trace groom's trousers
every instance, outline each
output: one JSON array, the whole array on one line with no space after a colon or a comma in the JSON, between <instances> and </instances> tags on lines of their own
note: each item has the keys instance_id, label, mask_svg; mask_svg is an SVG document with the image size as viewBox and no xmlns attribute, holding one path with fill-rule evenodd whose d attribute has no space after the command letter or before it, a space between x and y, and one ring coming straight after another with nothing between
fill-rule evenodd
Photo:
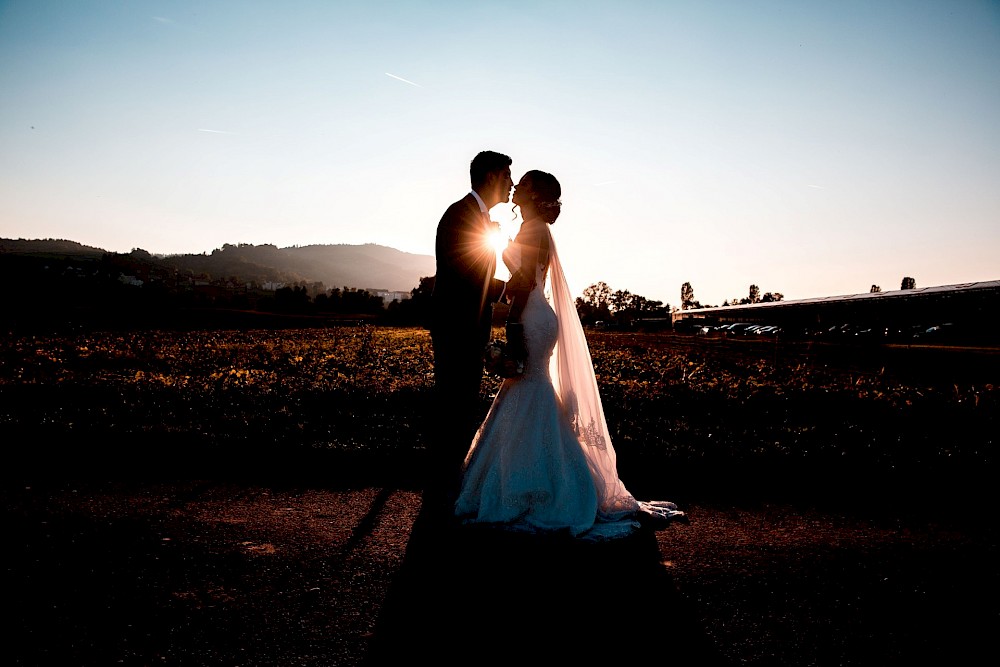
<instances>
[{"instance_id":1,"label":"groom's trousers","mask_svg":"<svg viewBox=\"0 0 1000 667\"><path fill-rule=\"evenodd\" d=\"M480 345L478 336L446 335L440 333L432 336L434 356L434 403L430 462L429 482L434 485L442 485L440 489L450 496L457 495L463 462L482 418L480 414L480 392L484 366L483 355L484 345Z\"/></svg>"}]
</instances>

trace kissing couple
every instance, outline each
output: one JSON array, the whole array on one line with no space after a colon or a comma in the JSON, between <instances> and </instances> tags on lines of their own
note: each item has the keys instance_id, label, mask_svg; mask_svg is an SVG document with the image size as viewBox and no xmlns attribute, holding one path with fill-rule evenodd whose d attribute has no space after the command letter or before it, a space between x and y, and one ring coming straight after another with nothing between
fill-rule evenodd
<instances>
[{"instance_id":1,"label":"kissing couple","mask_svg":"<svg viewBox=\"0 0 1000 667\"><path fill-rule=\"evenodd\" d=\"M515 531L542 534L566 533L576 538L596 540L627 536L643 526L660 527L688 517L670 501L637 501L618 477L616 455L607 425L586 337L551 232L562 211L561 185L553 174L539 170L527 170L514 186L510 156L483 150L470 163L470 192L447 208L437 227L435 250L436 267L430 326L434 358L435 432L433 473L424 501L440 503L440 510L461 523L489 524ZM523 372L505 378L484 419L480 419L484 355L491 337L494 304L508 303L507 346L523 364ZM518 232L501 254L511 276L507 282L496 279L496 252L490 241L499 226L490 220L489 209L512 200L521 220Z\"/></svg>"}]
</instances>

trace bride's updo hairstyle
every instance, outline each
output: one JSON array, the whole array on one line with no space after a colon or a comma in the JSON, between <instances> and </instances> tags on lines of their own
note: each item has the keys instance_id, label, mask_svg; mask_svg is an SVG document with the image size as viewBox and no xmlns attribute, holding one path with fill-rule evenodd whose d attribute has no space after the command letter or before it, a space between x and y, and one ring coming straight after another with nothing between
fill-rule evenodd
<instances>
[{"instance_id":1,"label":"bride's updo hairstyle","mask_svg":"<svg viewBox=\"0 0 1000 667\"><path fill-rule=\"evenodd\" d=\"M541 218L548 224L553 224L561 212L561 187L558 181L552 174L538 170L531 170L524 175L530 177L534 205Z\"/></svg>"}]
</instances>

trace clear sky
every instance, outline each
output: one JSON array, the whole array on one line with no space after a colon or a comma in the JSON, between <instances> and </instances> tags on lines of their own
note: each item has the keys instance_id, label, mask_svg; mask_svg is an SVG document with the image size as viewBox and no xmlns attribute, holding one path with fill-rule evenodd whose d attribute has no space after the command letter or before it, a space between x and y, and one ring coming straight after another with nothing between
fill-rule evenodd
<instances>
[{"instance_id":1,"label":"clear sky","mask_svg":"<svg viewBox=\"0 0 1000 667\"><path fill-rule=\"evenodd\" d=\"M0 0L0 238L65 238L116 252L201 253L232 243L291 245L374 243L432 256L436 224L446 206L468 191L468 162L482 148L510 154L515 178L533 167L554 173L563 185L563 212L553 231L574 292L597 281L678 307L681 283L689 281L703 306L747 296L750 285L794 299L898 289L905 275L921 287L1000 279L1000 7L996 0L668 1L450 1ZM517 230L509 204L491 211L511 234Z\"/></svg>"}]
</instances>

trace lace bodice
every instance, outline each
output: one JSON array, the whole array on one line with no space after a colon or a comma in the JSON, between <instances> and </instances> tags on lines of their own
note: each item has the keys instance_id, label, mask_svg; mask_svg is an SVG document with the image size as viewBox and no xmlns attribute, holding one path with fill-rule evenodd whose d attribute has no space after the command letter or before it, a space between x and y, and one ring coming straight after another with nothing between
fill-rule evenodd
<instances>
[{"instance_id":1,"label":"lace bodice","mask_svg":"<svg viewBox=\"0 0 1000 667\"><path fill-rule=\"evenodd\" d=\"M545 297L543 290L545 276L543 267L539 265L536 272L535 288L529 293L522 317L525 340L528 351L528 358L525 365L525 375L547 379L549 364L558 336L558 321L554 312Z\"/></svg>"}]
</instances>

